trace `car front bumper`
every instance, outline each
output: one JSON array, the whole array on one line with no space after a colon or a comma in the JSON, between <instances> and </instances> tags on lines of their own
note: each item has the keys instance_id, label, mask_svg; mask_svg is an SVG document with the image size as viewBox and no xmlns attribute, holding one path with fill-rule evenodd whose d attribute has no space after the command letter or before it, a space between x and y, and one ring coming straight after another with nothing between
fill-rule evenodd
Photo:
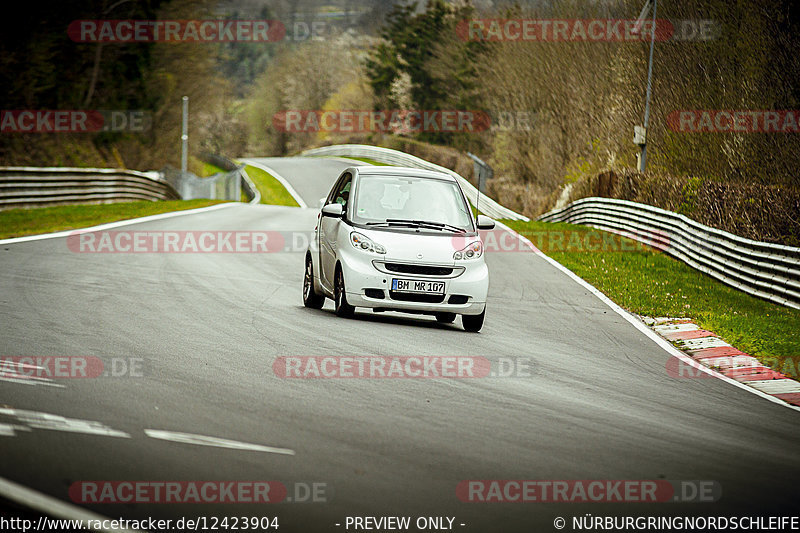
<instances>
[{"instance_id":1,"label":"car front bumper","mask_svg":"<svg viewBox=\"0 0 800 533\"><path fill-rule=\"evenodd\" d=\"M483 259L455 263L457 267L464 267L463 273L445 276L381 272L372 261L384 261L380 256L353 249L341 251L340 259L345 281L346 293L348 303L354 306L381 310L431 314L445 312L466 315L476 315L484 312L489 282L488 269ZM445 282L445 293L440 301L430 301L438 298L427 296L409 296L404 293L400 294L390 290L393 278ZM453 267L452 263L445 265L431 265L425 262L425 266L442 266ZM377 297L378 293L382 294L383 298Z\"/></svg>"}]
</instances>

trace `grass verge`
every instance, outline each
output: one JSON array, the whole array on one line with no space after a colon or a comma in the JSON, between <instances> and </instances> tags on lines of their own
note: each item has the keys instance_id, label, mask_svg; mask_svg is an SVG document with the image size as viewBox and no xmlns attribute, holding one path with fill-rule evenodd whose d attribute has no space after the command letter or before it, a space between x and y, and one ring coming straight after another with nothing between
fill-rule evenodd
<instances>
[{"instance_id":1,"label":"grass verge","mask_svg":"<svg viewBox=\"0 0 800 533\"><path fill-rule=\"evenodd\" d=\"M185 200L155 202L143 201L110 204L90 205L85 204L22 209L12 209L0 211L0 238L8 238L82 228L100 224L170 212L204 207L225 202L220 200Z\"/></svg>"},{"instance_id":2,"label":"grass verge","mask_svg":"<svg viewBox=\"0 0 800 533\"><path fill-rule=\"evenodd\" d=\"M208 177L220 173L225 173L226 171L220 167L210 163L206 162L202 162L202 173L201 177Z\"/></svg>"},{"instance_id":3,"label":"grass verge","mask_svg":"<svg viewBox=\"0 0 800 533\"><path fill-rule=\"evenodd\" d=\"M800 311L759 299L724 284L663 253L626 238L584 226L558 223L503 221L507 225L528 238L545 253L597 288L620 306L633 313L654 317L662 316L691 318L702 328L712 331L739 349L755 357L764 364L794 378L800 378Z\"/></svg>"},{"instance_id":4,"label":"grass verge","mask_svg":"<svg viewBox=\"0 0 800 533\"><path fill-rule=\"evenodd\" d=\"M299 207L299 205L292 196L280 182L273 176L264 170L254 166L246 165L245 170L258 189L261 193L261 204L278 205Z\"/></svg>"},{"instance_id":5,"label":"grass verge","mask_svg":"<svg viewBox=\"0 0 800 533\"><path fill-rule=\"evenodd\" d=\"M378 166L395 166L390 164L377 161L373 159L362 157L345 156L341 156L342 158L347 159L363 162L371 165Z\"/></svg>"}]
</instances>

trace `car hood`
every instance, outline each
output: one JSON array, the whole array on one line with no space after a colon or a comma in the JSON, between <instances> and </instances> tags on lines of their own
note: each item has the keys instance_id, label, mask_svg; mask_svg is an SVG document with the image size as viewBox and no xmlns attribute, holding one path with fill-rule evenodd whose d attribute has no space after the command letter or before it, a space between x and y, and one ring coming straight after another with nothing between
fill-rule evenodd
<instances>
[{"instance_id":1,"label":"car hood","mask_svg":"<svg viewBox=\"0 0 800 533\"><path fill-rule=\"evenodd\" d=\"M357 228L354 230L363 234L386 248L387 252L382 258L387 261L412 262L451 265L455 264L453 254L480 238L476 235L467 236L448 232L437 233L421 232L391 231Z\"/></svg>"}]
</instances>

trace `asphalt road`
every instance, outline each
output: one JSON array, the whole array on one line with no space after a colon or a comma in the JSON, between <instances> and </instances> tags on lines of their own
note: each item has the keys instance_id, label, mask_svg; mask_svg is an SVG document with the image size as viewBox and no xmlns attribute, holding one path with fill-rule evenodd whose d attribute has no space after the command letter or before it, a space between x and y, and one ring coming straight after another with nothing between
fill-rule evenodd
<instances>
[{"instance_id":1,"label":"asphalt road","mask_svg":"<svg viewBox=\"0 0 800 533\"><path fill-rule=\"evenodd\" d=\"M314 162L310 165L307 158L248 158L245 162L265 165L285 178L310 208L316 208L321 198L326 197L334 181L343 170L349 166L361 166L366 164L355 160L349 162L345 159L327 158L314 158Z\"/></svg>"},{"instance_id":2,"label":"asphalt road","mask_svg":"<svg viewBox=\"0 0 800 533\"><path fill-rule=\"evenodd\" d=\"M55 380L47 382L0 381L0 476L69 502L68 488L77 481L277 480L293 491L296 483L325 483L327 502L259 504L93 504L85 507L109 517L279 516L282 531L345 531L346 516L455 516L454 529L462 531L554 531L553 519L581 515L695 515L796 514L796 480L800 478L800 414L716 379L674 379L664 369L670 355L582 287L534 253L487 254L492 279L485 326L479 334L466 334L458 324L440 325L430 318L361 312L352 321L335 317L330 300L322 311L304 309L301 300L303 252L256 254L207 253L97 254L72 252L63 238L0 245L0 356L87 356L141 360L142 376ZM475 479L584 480L708 480L721 486L722 497L714 503L463 503L455 496L458 482ZM476 356L528 364L528 375L474 379L282 379L271 368L278 356ZM313 209L239 205L118 228L126 230L249 230L310 231L317 215ZM336 160L268 160L314 207L345 164ZM144 433L146 429L188 433L294 450L294 455L159 440ZM107 429L8 410L25 410L96 422L126 435L112 436Z\"/></svg>"}]
</instances>

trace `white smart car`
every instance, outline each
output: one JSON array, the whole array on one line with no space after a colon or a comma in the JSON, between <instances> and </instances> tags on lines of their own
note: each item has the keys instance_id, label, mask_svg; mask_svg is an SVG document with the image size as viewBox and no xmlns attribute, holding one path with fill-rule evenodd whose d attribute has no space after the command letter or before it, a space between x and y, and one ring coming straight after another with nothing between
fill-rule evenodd
<instances>
[{"instance_id":1,"label":"white smart car","mask_svg":"<svg viewBox=\"0 0 800 533\"><path fill-rule=\"evenodd\" d=\"M322 205L314 235L306 254L303 293L304 306L320 309L327 297L334 300L336 313L343 317L352 316L356 307L372 308L374 312L395 311L434 315L439 322L450 323L461 314L464 330L476 332L480 330L484 321L489 278L483 247L478 231L493 229L494 221L482 215L474 219L466 198L456 179L448 174L411 168L366 166L348 168L339 177Z\"/></svg>"}]
</instances>

